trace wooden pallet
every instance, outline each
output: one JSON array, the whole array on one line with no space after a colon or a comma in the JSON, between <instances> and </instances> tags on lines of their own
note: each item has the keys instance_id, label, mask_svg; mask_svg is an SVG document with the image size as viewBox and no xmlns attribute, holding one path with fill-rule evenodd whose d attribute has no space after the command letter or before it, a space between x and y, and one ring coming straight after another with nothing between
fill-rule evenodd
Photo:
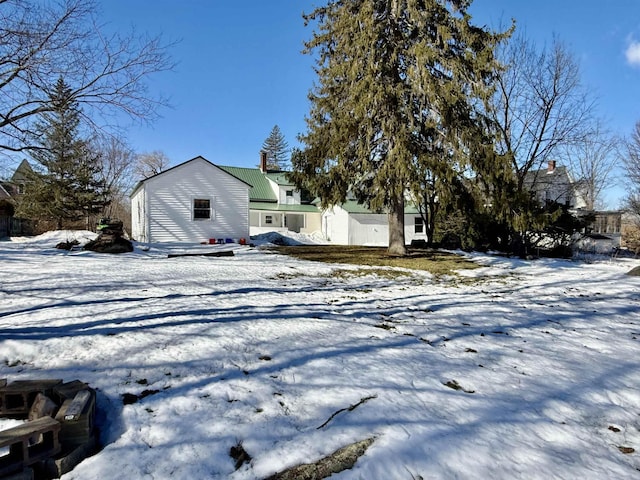
<instances>
[{"instance_id":1,"label":"wooden pallet","mask_svg":"<svg viewBox=\"0 0 640 480\"><path fill-rule=\"evenodd\" d=\"M61 427L61 423L50 417L43 417L0 432L0 476L6 475L23 470L24 468L37 462L55 456L61 449L58 437Z\"/></svg>"},{"instance_id":2,"label":"wooden pallet","mask_svg":"<svg viewBox=\"0 0 640 480\"><path fill-rule=\"evenodd\" d=\"M61 424L61 431L60 436L63 448L65 452L76 448L90 441L94 432L95 402L95 392L91 389L85 389L77 392L75 396L64 401L54 418Z\"/></svg>"},{"instance_id":3,"label":"wooden pallet","mask_svg":"<svg viewBox=\"0 0 640 480\"><path fill-rule=\"evenodd\" d=\"M52 388L62 383L62 380L31 380L15 381L7 385L0 387L0 416L9 416L26 418L33 403L38 393L51 397Z\"/></svg>"}]
</instances>

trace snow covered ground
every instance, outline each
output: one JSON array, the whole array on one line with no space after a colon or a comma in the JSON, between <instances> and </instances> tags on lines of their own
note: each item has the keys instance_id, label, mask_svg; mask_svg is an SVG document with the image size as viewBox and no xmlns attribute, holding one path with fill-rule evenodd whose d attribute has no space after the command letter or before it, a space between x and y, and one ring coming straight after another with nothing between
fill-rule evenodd
<instances>
[{"instance_id":1,"label":"snow covered ground","mask_svg":"<svg viewBox=\"0 0 640 480\"><path fill-rule=\"evenodd\" d=\"M332 276L333 270L357 268L307 262L250 247L154 245L121 256L53 249L58 241L71 239L71 232L58 232L34 238L0 242L0 378L17 379L55 378L86 381L97 390L104 450L83 462L64 479L261 479L293 465L317 460L350 443L372 437L376 439L352 469L331 476L336 479L640 479L640 277L625 276L640 260L621 259L584 263L553 260L525 261L478 255L471 257L485 266L454 279L435 279L422 272L391 280L373 276ZM167 253L207 251L234 247L235 257L167 257ZM229 451L239 443L252 458L236 471ZM133 404L123 405L122 394L142 395L148 395Z\"/></svg>"}]
</instances>

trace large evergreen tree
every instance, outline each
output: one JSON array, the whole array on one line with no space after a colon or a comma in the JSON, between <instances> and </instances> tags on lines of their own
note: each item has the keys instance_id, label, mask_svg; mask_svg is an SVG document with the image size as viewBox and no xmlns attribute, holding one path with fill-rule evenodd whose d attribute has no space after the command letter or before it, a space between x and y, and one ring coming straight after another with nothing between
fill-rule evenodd
<instances>
[{"instance_id":1,"label":"large evergreen tree","mask_svg":"<svg viewBox=\"0 0 640 480\"><path fill-rule=\"evenodd\" d=\"M275 125L268 136L263 143L262 149L267 155L267 168L271 170L284 170L285 167L288 160L289 148L288 144L285 139L285 138L278 125Z\"/></svg>"},{"instance_id":2,"label":"large evergreen tree","mask_svg":"<svg viewBox=\"0 0 640 480\"><path fill-rule=\"evenodd\" d=\"M80 138L79 128L80 120L80 112L77 101L72 98L71 90L60 77L49 95L53 111L42 114L37 124L38 137L33 140L37 147L30 155L35 162L34 173L28 184L24 202L20 206L20 214L31 218L52 221L57 229L86 218L86 226L89 227L89 219L104 206L107 196L104 180L99 176L99 165L87 142Z\"/></svg>"},{"instance_id":3,"label":"large evergreen tree","mask_svg":"<svg viewBox=\"0 0 640 480\"><path fill-rule=\"evenodd\" d=\"M496 67L492 52L501 36L471 25L467 10L470 0L335 0L305 16L306 22L317 21L317 30L306 46L306 53L317 53L318 86L310 93L311 109L308 119L308 132L300 137L306 148L292 156L293 180L321 198L324 206L342 203L350 195L373 210L387 212L389 220L389 254L405 254L404 225L405 194L412 189L417 191L433 179L439 187L446 184L461 184L460 176L467 172L475 154L481 153L482 107L491 94L490 82Z\"/></svg>"}]
</instances>

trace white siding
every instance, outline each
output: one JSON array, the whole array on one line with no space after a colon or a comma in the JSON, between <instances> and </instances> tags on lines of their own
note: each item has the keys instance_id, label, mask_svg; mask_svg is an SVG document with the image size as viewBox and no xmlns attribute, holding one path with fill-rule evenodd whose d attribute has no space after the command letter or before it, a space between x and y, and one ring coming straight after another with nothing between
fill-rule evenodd
<instances>
[{"instance_id":1,"label":"white siding","mask_svg":"<svg viewBox=\"0 0 640 480\"><path fill-rule=\"evenodd\" d=\"M137 241L142 242L148 242L147 217L146 204L144 200L146 195L146 190L144 185L139 188L131 199L131 218L132 238Z\"/></svg>"},{"instance_id":2,"label":"white siding","mask_svg":"<svg viewBox=\"0 0 640 480\"><path fill-rule=\"evenodd\" d=\"M322 213L322 234L332 243L342 245L388 246L388 214L350 214L340 207L336 206ZM407 214L405 218L405 242L408 246L413 239L426 239L426 234L415 234L414 219L418 214Z\"/></svg>"},{"instance_id":3,"label":"white siding","mask_svg":"<svg viewBox=\"0 0 640 480\"><path fill-rule=\"evenodd\" d=\"M415 218L421 216L418 214L409 214L405 216L405 244L410 245L413 240L427 240L426 230L426 226L423 226L423 233L415 233Z\"/></svg>"},{"instance_id":4,"label":"white siding","mask_svg":"<svg viewBox=\"0 0 640 480\"><path fill-rule=\"evenodd\" d=\"M348 237L349 217L347 212L339 206L334 206L333 208L326 210L322 213L322 232L325 238L332 243L343 245L349 245Z\"/></svg>"},{"instance_id":5,"label":"white siding","mask_svg":"<svg viewBox=\"0 0 640 480\"><path fill-rule=\"evenodd\" d=\"M351 214L349 221L349 245L380 246L388 246L389 237L388 218L387 214ZM422 239L426 240L426 234L415 233L415 227L414 218L418 215L404 215L404 222L405 244L410 245L412 240L417 239Z\"/></svg>"},{"instance_id":6,"label":"white siding","mask_svg":"<svg viewBox=\"0 0 640 480\"><path fill-rule=\"evenodd\" d=\"M320 212L306 212L305 215L305 228L301 230L301 233L305 233L312 234L316 232L321 232L322 229L321 216Z\"/></svg>"},{"instance_id":7,"label":"white siding","mask_svg":"<svg viewBox=\"0 0 640 480\"><path fill-rule=\"evenodd\" d=\"M230 238L236 240L249 237L249 214L248 185L220 169L202 158L196 158L151 178L146 180L142 190L146 190L145 200L148 223L146 227L148 233L146 242L203 242L213 238ZM193 202L194 198L211 200L212 214L210 219L200 220L193 220ZM138 215L132 210L132 221Z\"/></svg>"},{"instance_id":8,"label":"white siding","mask_svg":"<svg viewBox=\"0 0 640 480\"><path fill-rule=\"evenodd\" d=\"M353 245L386 246L388 243L388 226L386 220L386 214L350 214L339 206L336 206L323 212L322 217L322 234L332 243L342 245Z\"/></svg>"},{"instance_id":9,"label":"white siding","mask_svg":"<svg viewBox=\"0 0 640 480\"><path fill-rule=\"evenodd\" d=\"M389 229L386 214L351 214L349 218L349 245L380 246L388 246Z\"/></svg>"},{"instance_id":10,"label":"white siding","mask_svg":"<svg viewBox=\"0 0 640 480\"><path fill-rule=\"evenodd\" d=\"M300 191L296 190L293 186L279 186L279 203L282 204L290 205L294 204L299 205L301 204L301 200ZM293 192L291 196L287 196L287 191Z\"/></svg>"}]
</instances>

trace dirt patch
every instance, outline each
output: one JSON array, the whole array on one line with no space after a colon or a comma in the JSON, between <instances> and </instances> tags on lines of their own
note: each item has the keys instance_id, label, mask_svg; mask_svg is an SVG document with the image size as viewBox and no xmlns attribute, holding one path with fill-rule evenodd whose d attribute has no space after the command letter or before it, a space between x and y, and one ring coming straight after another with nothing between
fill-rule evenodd
<instances>
[{"instance_id":1,"label":"dirt patch","mask_svg":"<svg viewBox=\"0 0 640 480\"><path fill-rule=\"evenodd\" d=\"M452 381L443 382L443 386L444 385L454 390L462 391L466 393L472 394L476 392L473 390L463 388L456 380L450 380Z\"/></svg>"},{"instance_id":2,"label":"dirt patch","mask_svg":"<svg viewBox=\"0 0 640 480\"><path fill-rule=\"evenodd\" d=\"M231 447L230 450L229 455L234 459L235 463L235 469L237 470L245 463L249 463L251 460L251 456L247 453L243 447L241 442L238 442L235 446Z\"/></svg>"},{"instance_id":3,"label":"dirt patch","mask_svg":"<svg viewBox=\"0 0 640 480\"><path fill-rule=\"evenodd\" d=\"M137 403L140 400L144 398L149 396L154 395L160 392L160 390L154 389L147 389L138 394L125 393L120 397L122 397L123 405L129 405Z\"/></svg>"}]
</instances>

